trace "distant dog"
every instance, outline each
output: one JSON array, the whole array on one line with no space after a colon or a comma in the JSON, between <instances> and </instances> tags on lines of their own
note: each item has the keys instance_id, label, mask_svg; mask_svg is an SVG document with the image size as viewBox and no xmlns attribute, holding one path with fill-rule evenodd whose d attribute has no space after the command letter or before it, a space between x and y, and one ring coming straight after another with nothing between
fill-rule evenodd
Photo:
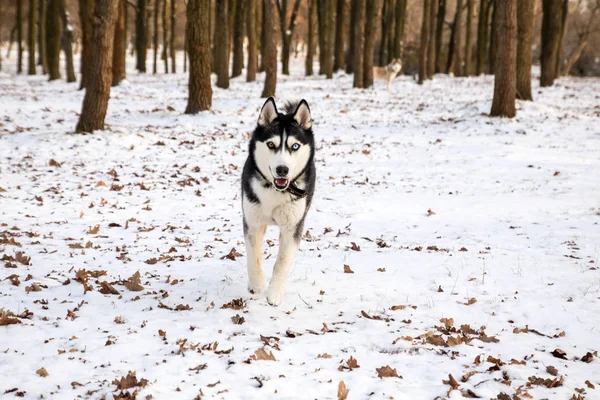
<instances>
[{"instance_id":1,"label":"distant dog","mask_svg":"<svg viewBox=\"0 0 600 400\"><path fill-rule=\"evenodd\" d=\"M313 198L316 172L314 160L315 148L310 110L306 101L285 104L285 113L279 113L273 98L269 98L262 107L257 124L249 144L249 153L242 174L242 194L243 226L246 248L248 275L249 279L248 288L251 293L262 293L265 287L265 279L262 269L262 245L267 225L276 225L280 229L279 248L267 294L268 303L277 307L283 300L289 271L300 243L305 219Z\"/></svg>"},{"instance_id":2,"label":"distant dog","mask_svg":"<svg viewBox=\"0 0 600 400\"><path fill-rule=\"evenodd\" d=\"M398 59L394 59L391 63L384 67L373 67L373 71L374 79L379 79L387 81L387 89L389 92L391 83L396 76L399 75L402 70L402 61Z\"/></svg>"}]
</instances>

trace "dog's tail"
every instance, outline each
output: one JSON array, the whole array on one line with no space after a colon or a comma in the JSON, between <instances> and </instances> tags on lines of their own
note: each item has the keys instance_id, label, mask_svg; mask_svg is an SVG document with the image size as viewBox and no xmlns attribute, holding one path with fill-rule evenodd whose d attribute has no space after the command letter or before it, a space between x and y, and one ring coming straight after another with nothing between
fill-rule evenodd
<instances>
[{"instance_id":1,"label":"dog's tail","mask_svg":"<svg viewBox=\"0 0 600 400\"><path fill-rule=\"evenodd\" d=\"M288 114L294 114L296 111L300 102L301 101L296 100L294 101L287 101L284 103L284 107L283 107L287 115Z\"/></svg>"}]
</instances>

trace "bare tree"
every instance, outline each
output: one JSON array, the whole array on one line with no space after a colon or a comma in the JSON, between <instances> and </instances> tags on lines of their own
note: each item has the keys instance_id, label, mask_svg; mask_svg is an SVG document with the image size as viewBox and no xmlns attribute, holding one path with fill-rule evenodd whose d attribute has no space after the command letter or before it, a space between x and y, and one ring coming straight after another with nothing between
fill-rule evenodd
<instances>
[{"instance_id":1,"label":"bare tree","mask_svg":"<svg viewBox=\"0 0 600 400\"><path fill-rule=\"evenodd\" d=\"M564 71L565 76L569 75L571 70L587 46L591 35L596 34L600 32L600 25L596 22L596 18L600 13L600 0L596 0L594 5L588 3L589 11L589 15L586 24L579 24L576 20L572 23L577 34L578 40L577 46L575 48L569 56L565 64ZM580 4L578 4L578 8L580 8Z\"/></svg>"},{"instance_id":2,"label":"bare tree","mask_svg":"<svg viewBox=\"0 0 600 400\"><path fill-rule=\"evenodd\" d=\"M158 48L159 44L158 27L158 13L160 2L160 0L155 0L153 10L153 34L152 38L153 50L153 74L157 74L158 62Z\"/></svg>"},{"instance_id":3,"label":"bare tree","mask_svg":"<svg viewBox=\"0 0 600 400\"><path fill-rule=\"evenodd\" d=\"M112 86L116 86L126 79L126 47L127 41L125 25L126 27L126 21L125 17L127 4L126 5L126 0L117 0L118 3L117 8L117 14L115 24L113 50L112 73Z\"/></svg>"},{"instance_id":4,"label":"bare tree","mask_svg":"<svg viewBox=\"0 0 600 400\"><path fill-rule=\"evenodd\" d=\"M355 0L353 3L353 8L356 8L356 12L354 25L351 27L354 38L354 49L353 53L354 57L353 61L354 65L353 69L354 73L353 87L358 88L364 88L364 48L365 42L364 33L366 14L366 0Z\"/></svg>"},{"instance_id":5,"label":"bare tree","mask_svg":"<svg viewBox=\"0 0 600 400\"><path fill-rule=\"evenodd\" d=\"M168 54L168 17L168 0L162 0L162 11L161 15L162 23L162 46L161 58L164 64L164 72L167 73L169 72L168 59L169 59Z\"/></svg>"},{"instance_id":6,"label":"bare tree","mask_svg":"<svg viewBox=\"0 0 600 400\"><path fill-rule=\"evenodd\" d=\"M136 67L139 72L144 73L146 72L146 64L148 41L148 32L147 23L148 11L147 0L137 0L135 20L135 38L136 60Z\"/></svg>"},{"instance_id":7,"label":"bare tree","mask_svg":"<svg viewBox=\"0 0 600 400\"><path fill-rule=\"evenodd\" d=\"M473 72L472 63L472 52L473 48L472 41L472 24L474 8L474 0L467 0L467 14L465 36L465 48L464 67L463 76L471 76Z\"/></svg>"},{"instance_id":8,"label":"bare tree","mask_svg":"<svg viewBox=\"0 0 600 400\"><path fill-rule=\"evenodd\" d=\"M336 0L337 6L336 16L335 41L333 71L336 72L344 67L345 53L344 55L345 47L345 20L346 0Z\"/></svg>"},{"instance_id":9,"label":"bare tree","mask_svg":"<svg viewBox=\"0 0 600 400\"><path fill-rule=\"evenodd\" d=\"M423 5L423 13L421 29L420 45L419 60L419 69L418 84L422 84L427 78L427 59L429 42L430 26L430 16L431 0L424 0Z\"/></svg>"},{"instance_id":10,"label":"bare tree","mask_svg":"<svg viewBox=\"0 0 600 400\"><path fill-rule=\"evenodd\" d=\"M380 46L379 50L378 63L381 66L389 64L389 55L388 50L391 37L390 33L390 25L393 20L393 13L392 0L384 0L381 15L381 23Z\"/></svg>"},{"instance_id":11,"label":"bare tree","mask_svg":"<svg viewBox=\"0 0 600 400\"><path fill-rule=\"evenodd\" d=\"M234 28L233 43L233 57L231 78L236 77L242 74L244 54L244 39L247 0L237 0L235 6Z\"/></svg>"},{"instance_id":12,"label":"bare tree","mask_svg":"<svg viewBox=\"0 0 600 400\"><path fill-rule=\"evenodd\" d=\"M73 38L73 29L69 19L68 13L66 7L65 0L60 0L60 15L62 23L63 29L63 49L65 56L65 62L66 81L70 83L76 82L76 78L74 68L73 52L72 48Z\"/></svg>"},{"instance_id":13,"label":"bare tree","mask_svg":"<svg viewBox=\"0 0 600 400\"><path fill-rule=\"evenodd\" d=\"M37 0L29 0L28 21L28 35L27 39L28 55L28 75L35 75L36 73L35 51L36 37L36 27L38 20L37 14L38 14Z\"/></svg>"},{"instance_id":14,"label":"bare tree","mask_svg":"<svg viewBox=\"0 0 600 400\"><path fill-rule=\"evenodd\" d=\"M559 54L561 23L562 25L562 0L542 0L543 17L542 22L542 44L540 60L541 64L541 72L540 85L543 87L552 85L554 80L557 76L556 69L556 60Z\"/></svg>"},{"instance_id":15,"label":"bare tree","mask_svg":"<svg viewBox=\"0 0 600 400\"><path fill-rule=\"evenodd\" d=\"M171 59L171 73L176 73L176 49L175 45L176 29L176 8L177 10L176 1L178 0L171 0L170 26L171 30L170 35L170 42L169 46L170 50L169 52Z\"/></svg>"},{"instance_id":16,"label":"bare tree","mask_svg":"<svg viewBox=\"0 0 600 400\"><path fill-rule=\"evenodd\" d=\"M497 33L496 24L497 19L496 6L496 0L490 0L490 5L488 9L488 14L489 12L491 20L490 27L488 55L488 65L489 73L493 74L495 70L496 50L497 46L496 41L496 31Z\"/></svg>"},{"instance_id":17,"label":"bare tree","mask_svg":"<svg viewBox=\"0 0 600 400\"><path fill-rule=\"evenodd\" d=\"M462 22L463 4L463 0L457 0L456 13L455 12L454 27L455 31L454 42L454 50L453 54L454 58L454 67L453 71L448 72L453 72L458 76L463 75L462 54Z\"/></svg>"},{"instance_id":18,"label":"bare tree","mask_svg":"<svg viewBox=\"0 0 600 400\"><path fill-rule=\"evenodd\" d=\"M76 127L76 132L90 132L103 129L109 100L112 77L111 71L112 65L113 39L118 0L95 0L95 4L92 21L92 46L90 54L89 77L79 120Z\"/></svg>"},{"instance_id":19,"label":"bare tree","mask_svg":"<svg viewBox=\"0 0 600 400\"><path fill-rule=\"evenodd\" d=\"M22 73L23 71L22 61L23 57L23 50L22 43L23 39L22 26L23 12L22 7L22 1L20 0L17 3L16 15L17 21L16 20L17 34L17 47L18 51L17 64L17 73Z\"/></svg>"},{"instance_id":20,"label":"bare tree","mask_svg":"<svg viewBox=\"0 0 600 400\"><path fill-rule=\"evenodd\" d=\"M374 47L376 29L380 16L382 1L380 0L369 0L367 3L366 12L365 31L364 35L365 39L364 46L364 51L363 58L364 56L363 77L363 87L366 88L373 86Z\"/></svg>"},{"instance_id":21,"label":"bare tree","mask_svg":"<svg viewBox=\"0 0 600 400\"><path fill-rule=\"evenodd\" d=\"M263 0L265 6L263 10L263 30L268 30L266 35L267 39L263 53L266 74L264 86L261 96L262 98L266 98L274 96L276 91L277 77L277 67L276 22L277 5L275 3L276 0Z\"/></svg>"},{"instance_id":22,"label":"bare tree","mask_svg":"<svg viewBox=\"0 0 600 400\"><path fill-rule=\"evenodd\" d=\"M257 38L256 15L256 0L248 0L247 26L248 42L247 53L248 51L247 70L247 82L252 82L256 80L256 76L258 60L257 51Z\"/></svg>"},{"instance_id":23,"label":"bare tree","mask_svg":"<svg viewBox=\"0 0 600 400\"><path fill-rule=\"evenodd\" d=\"M315 44L316 35L316 0L308 0L308 26L307 53L305 61L305 72L307 77L313 75L313 68L314 56L316 48L316 42Z\"/></svg>"},{"instance_id":24,"label":"bare tree","mask_svg":"<svg viewBox=\"0 0 600 400\"><path fill-rule=\"evenodd\" d=\"M531 81L532 51L534 28L534 10L535 0L519 0L517 8L517 44L516 67L516 92L517 98L524 100L532 100Z\"/></svg>"},{"instance_id":25,"label":"bare tree","mask_svg":"<svg viewBox=\"0 0 600 400\"><path fill-rule=\"evenodd\" d=\"M436 52L435 54L436 46L436 25L436 21L438 5L438 0L430 0L431 2L429 9L430 9L429 22L429 41L428 45L427 66L427 77L431 79L435 72Z\"/></svg>"},{"instance_id":26,"label":"bare tree","mask_svg":"<svg viewBox=\"0 0 600 400\"><path fill-rule=\"evenodd\" d=\"M485 72L485 66L487 59L488 31L488 9L490 2L489 0L480 0L478 20L476 54L476 67L475 72L477 76Z\"/></svg>"},{"instance_id":27,"label":"bare tree","mask_svg":"<svg viewBox=\"0 0 600 400\"><path fill-rule=\"evenodd\" d=\"M81 32L82 39L81 44L82 47L80 59L80 69L81 73L80 90L87 87L88 69L91 63L91 50L92 42L91 44L92 32L92 17L94 10L94 0L79 0L79 9Z\"/></svg>"},{"instance_id":28,"label":"bare tree","mask_svg":"<svg viewBox=\"0 0 600 400\"><path fill-rule=\"evenodd\" d=\"M212 102L212 92L210 76L211 70L210 30L209 29L210 7L210 0L188 0L186 10L187 19L186 24L187 50L189 54L190 65L189 72L189 85L188 102L185 114L195 114L201 111L210 109Z\"/></svg>"},{"instance_id":29,"label":"bare tree","mask_svg":"<svg viewBox=\"0 0 600 400\"><path fill-rule=\"evenodd\" d=\"M407 0L396 0L395 21L394 26L395 32L393 44L394 44L393 58L401 59L403 57L404 37L405 22L406 18Z\"/></svg>"},{"instance_id":30,"label":"bare tree","mask_svg":"<svg viewBox=\"0 0 600 400\"><path fill-rule=\"evenodd\" d=\"M442 47L443 31L445 22L446 8L446 0L439 0L439 4L436 23L436 29L435 52L435 73L439 73L443 71L442 62L441 51Z\"/></svg>"},{"instance_id":31,"label":"bare tree","mask_svg":"<svg viewBox=\"0 0 600 400\"><path fill-rule=\"evenodd\" d=\"M319 30L320 45L319 52L321 58L319 74L324 75L329 79L332 79L333 69L333 65L334 27L335 4L333 0L317 0L318 8Z\"/></svg>"},{"instance_id":32,"label":"bare tree","mask_svg":"<svg viewBox=\"0 0 600 400\"><path fill-rule=\"evenodd\" d=\"M48 0L46 15L46 47L49 79L50 81L58 79L61 77L59 69L60 49L61 28L60 19L60 0Z\"/></svg>"},{"instance_id":33,"label":"bare tree","mask_svg":"<svg viewBox=\"0 0 600 400\"><path fill-rule=\"evenodd\" d=\"M356 37L355 32L358 14L360 10L359 1L361 0L351 0L350 13L349 41L349 48L347 54L348 59L346 63L346 68L345 73L350 74L354 72L355 59L354 56L356 52L356 42L355 44ZM316 0L308 0L311 1L316 2Z\"/></svg>"},{"instance_id":34,"label":"bare tree","mask_svg":"<svg viewBox=\"0 0 600 400\"><path fill-rule=\"evenodd\" d=\"M562 0L561 15L561 21L558 49L556 60L555 74L557 79L561 74L561 68L562 64L561 64L563 56L564 48L564 36L566 28L568 16L569 0Z\"/></svg>"},{"instance_id":35,"label":"bare tree","mask_svg":"<svg viewBox=\"0 0 600 400\"><path fill-rule=\"evenodd\" d=\"M216 0L215 7L215 23L214 44L215 66L215 71L217 75L217 81L216 86L225 89L229 88L229 50L228 40L229 36L228 21L228 11L227 0Z\"/></svg>"},{"instance_id":36,"label":"bare tree","mask_svg":"<svg viewBox=\"0 0 600 400\"><path fill-rule=\"evenodd\" d=\"M288 24L286 19L287 13L287 0L281 0L281 5L278 0L276 2L279 19L280 29L282 39L282 73L289 76L289 62L291 42L296 23L296 21L300 4L300 0L295 0Z\"/></svg>"},{"instance_id":37,"label":"bare tree","mask_svg":"<svg viewBox=\"0 0 600 400\"><path fill-rule=\"evenodd\" d=\"M47 74L47 64L45 48L45 10L46 0L38 0L38 22L37 37L38 57L37 64L42 66L42 74Z\"/></svg>"},{"instance_id":38,"label":"bare tree","mask_svg":"<svg viewBox=\"0 0 600 400\"><path fill-rule=\"evenodd\" d=\"M515 103L516 91L516 53L517 25L516 0L503 0L496 2L496 22L494 28L496 32L497 48L496 46L497 60L495 67L495 73L494 94L490 116L500 116L512 118L516 113Z\"/></svg>"}]
</instances>

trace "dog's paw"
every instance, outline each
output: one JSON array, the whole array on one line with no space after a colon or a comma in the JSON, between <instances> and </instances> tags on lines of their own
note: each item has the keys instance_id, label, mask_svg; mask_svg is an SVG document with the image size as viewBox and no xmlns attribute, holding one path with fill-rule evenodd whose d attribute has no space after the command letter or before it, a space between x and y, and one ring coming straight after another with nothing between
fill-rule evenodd
<instances>
[{"instance_id":1,"label":"dog's paw","mask_svg":"<svg viewBox=\"0 0 600 400\"><path fill-rule=\"evenodd\" d=\"M261 294L264 292L265 288L265 280L264 276L260 276L253 279L250 279L248 283L248 291L252 294Z\"/></svg>"},{"instance_id":2,"label":"dog's paw","mask_svg":"<svg viewBox=\"0 0 600 400\"><path fill-rule=\"evenodd\" d=\"M273 306L279 306L282 302L284 298L285 292L285 288L272 285L270 285L268 292L267 299L268 303Z\"/></svg>"}]
</instances>

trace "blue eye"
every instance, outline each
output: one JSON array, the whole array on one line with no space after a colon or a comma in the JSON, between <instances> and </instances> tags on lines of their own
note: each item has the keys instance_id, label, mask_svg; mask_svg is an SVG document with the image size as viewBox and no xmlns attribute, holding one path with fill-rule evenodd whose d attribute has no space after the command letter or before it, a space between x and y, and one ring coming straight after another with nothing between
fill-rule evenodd
<instances>
[{"instance_id":1,"label":"blue eye","mask_svg":"<svg viewBox=\"0 0 600 400\"><path fill-rule=\"evenodd\" d=\"M297 143L293 144L291 148L293 151L297 151L300 147L301 146Z\"/></svg>"}]
</instances>

